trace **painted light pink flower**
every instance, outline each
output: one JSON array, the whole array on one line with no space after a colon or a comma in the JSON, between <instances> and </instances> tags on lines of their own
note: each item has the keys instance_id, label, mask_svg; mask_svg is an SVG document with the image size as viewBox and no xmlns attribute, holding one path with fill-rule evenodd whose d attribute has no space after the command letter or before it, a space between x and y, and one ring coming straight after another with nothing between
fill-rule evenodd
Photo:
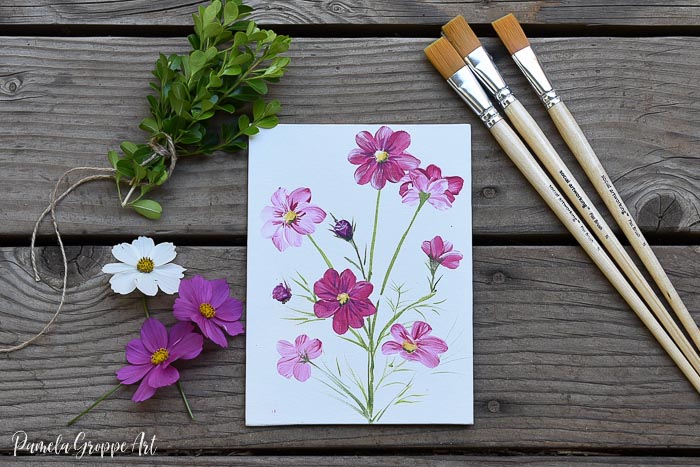
<instances>
[{"instance_id":1,"label":"painted light pink flower","mask_svg":"<svg viewBox=\"0 0 700 467\"><path fill-rule=\"evenodd\" d=\"M290 193L284 188L279 188L271 197L272 206L266 206L261 213L266 222L260 231L265 238L271 238L274 245L279 251L283 251L290 246L297 247L301 246L303 237L315 231L315 225L323 222L326 216L326 212L320 208L311 204L311 192L309 188L297 188Z\"/></svg>"},{"instance_id":2,"label":"painted light pink flower","mask_svg":"<svg viewBox=\"0 0 700 467\"><path fill-rule=\"evenodd\" d=\"M429 258L431 262L445 267L449 269L456 269L463 258L462 253L453 249L453 245L449 241L445 241L439 236L435 236L432 240L428 241L427 240L422 243L422 250Z\"/></svg>"},{"instance_id":3,"label":"painted light pink flower","mask_svg":"<svg viewBox=\"0 0 700 467\"><path fill-rule=\"evenodd\" d=\"M322 352L322 342L318 339L309 339L307 335L300 335L295 340L294 344L284 340L277 341L277 349L281 357L278 361L277 366L278 373L287 378L293 377L301 382L308 380L311 374L310 361L320 356Z\"/></svg>"},{"instance_id":4,"label":"painted light pink flower","mask_svg":"<svg viewBox=\"0 0 700 467\"><path fill-rule=\"evenodd\" d=\"M187 360L195 358L201 353L203 346L203 336L194 332L194 327L189 323L180 322L174 325L169 333L161 322L153 318L149 318L143 324L141 330L141 338L130 341L126 347L126 359L131 364L118 370L116 376L122 384L132 384L141 381L140 385L133 395L131 400L138 402L146 400L153 396L158 388L168 386L177 382L179 378L179 371L170 365L175 361L181 359Z\"/></svg>"},{"instance_id":5,"label":"painted light pink flower","mask_svg":"<svg viewBox=\"0 0 700 467\"><path fill-rule=\"evenodd\" d=\"M403 358L410 361L417 361L429 368L434 368L438 366L440 362L439 354L448 351L448 346L442 339L429 335L433 329L426 323L421 321L417 321L413 323L410 334L403 325L397 323L391 326L390 332L395 341L388 341L383 344L381 348L383 354L389 355L398 353Z\"/></svg>"},{"instance_id":6,"label":"painted light pink flower","mask_svg":"<svg viewBox=\"0 0 700 467\"><path fill-rule=\"evenodd\" d=\"M449 209L454 201L456 196L460 193L464 185L464 181L461 177L455 176L443 177L440 168L431 164L426 169L418 168L411 171L402 179L402 184L399 189L399 194L403 197L403 202L413 206L418 203L422 197L427 197L427 202L437 209L442 210Z\"/></svg>"},{"instance_id":7,"label":"painted light pink flower","mask_svg":"<svg viewBox=\"0 0 700 467\"><path fill-rule=\"evenodd\" d=\"M243 306L240 301L230 296L230 290L228 284L224 279L209 281L198 275L192 278L181 281L179 289L179 297L175 300L173 311L175 318L181 321L190 321L195 323L206 337L222 347L227 347L227 341L224 331L232 337L244 333L243 325L240 321L242 314Z\"/></svg>"},{"instance_id":8,"label":"painted light pink flower","mask_svg":"<svg viewBox=\"0 0 700 467\"><path fill-rule=\"evenodd\" d=\"M368 299L373 291L373 285L366 281L357 281L355 274L349 269L345 269L340 275L335 269L328 269L322 278L314 283L314 292L319 299L314 305L315 315L320 318L327 318L333 316L332 329L338 334L345 334L350 326L355 329L363 327L365 317L370 316L376 312L376 306Z\"/></svg>"},{"instance_id":9,"label":"painted light pink flower","mask_svg":"<svg viewBox=\"0 0 700 467\"><path fill-rule=\"evenodd\" d=\"M410 135L404 131L394 131L383 125L373 136L368 131L362 131L356 135L356 142L359 147L351 151L348 157L349 163L360 166L355 171L355 179L358 184L363 185L371 182L372 187L376 189L382 189L387 182L396 183L400 181L407 171L414 169L420 164L420 160L411 155L405 151L411 143Z\"/></svg>"}]
</instances>

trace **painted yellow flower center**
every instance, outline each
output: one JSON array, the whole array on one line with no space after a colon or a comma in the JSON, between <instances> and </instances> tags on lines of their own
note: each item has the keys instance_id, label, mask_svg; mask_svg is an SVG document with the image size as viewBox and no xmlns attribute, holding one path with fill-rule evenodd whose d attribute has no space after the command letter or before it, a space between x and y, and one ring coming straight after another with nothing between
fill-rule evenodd
<instances>
[{"instance_id":1,"label":"painted yellow flower center","mask_svg":"<svg viewBox=\"0 0 700 467\"><path fill-rule=\"evenodd\" d=\"M147 257L142 257L137 263L136 267L139 272L144 273L151 273L154 269L154 263L152 259Z\"/></svg>"},{"instance_id":2,"label":"painted yellow flower center","mask_svg":"<svg viewBox=\"0 0 700 467\"><path fill-rule=\"evenodd\" d=\"M283 219L286 223L290 224L294 222L298 216L296 212L290 210L285 215L284 213Z\"/></svg>"},{"instance_id":3,"label":"painted yellow flower center","mask_svg":"<svg viewBox=\"0 0 700 467\"><path fill-rule=\"evenodd\" d=\"M348 294L346 293L339 293L341 294L337 295L337 299L340 304L340 305L344 305L349 299L350 298Z\"/></svg>"},{"instance_id":4,"label":"painted yellow flower center","mask_svg":"<svg viewBox=\"0 0 700 467\"><path fill-rule=\"evenodd\" d=\"M164 362L165 361L169 358L169 352L166 348L161 348L152 354L151 358L151 362L152 364L157 365Z\"/></svg>"},{"instance_id":5,"label":"painted yellow flower center","mask_svg":"<svg viewBox=\"0 0 700 467\"><path fill-rule=\"evenodd\" d=\"M376 151L374 155L376 160L376 161L380 163L386 161L389 157L389 156L388 152L384 151Z\"/></svg>"},{"instance_id":6,"label":"painted yellow flower center","mask_svg":"<svg viewBox=\"0 0 700 467\"><path fill-rule=\"evenodd\" d=\"M210 319L215 316L216 312L215 308L210 304L208 303L202 303L199 307L200 312L205 318Z\"/></svg>"},{"instance_id":7,"label":"painted yellow flower center","mask_svg":"<svg viewBox=\"0 0 700 467\"><path fill-rule=\"evenodd\" d=\"M402 347L406 352L411 353L418 349L416 344L406 340L402 343Z\"/></svg>"}]
</instances>

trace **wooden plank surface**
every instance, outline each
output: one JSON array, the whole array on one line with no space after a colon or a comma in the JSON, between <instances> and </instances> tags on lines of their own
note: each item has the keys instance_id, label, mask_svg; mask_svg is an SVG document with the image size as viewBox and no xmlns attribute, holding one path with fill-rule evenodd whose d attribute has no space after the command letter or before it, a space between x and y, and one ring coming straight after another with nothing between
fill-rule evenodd
<instances>
[{"instance_id":1,"label":"wooden plank surface","mask_svg":"<svg viewBox=\"0 0 700 467\"><path fill-rule=\"evenodd\" d=\"M532 41L549 72L642 226L648 233L696 235L700 230L700 201L697 188L700 177L697 122L700 106L700 38L612 38L543 38ZM1 37L0 42L0 182L0 223L3 236L27 238L37 214L42 210L55 180L63 171L76 166L106 166L106 150L117 147L121 140L139 138L138 121L148 113L145 99L152 63L158 52L183 51L183 39ZM425 123L470 122L473 126L473 182L474 234L495 236L558 234L565 232L478 123L424 59L422 51L429 39L296 39L291 52L293 62L289 74L273 92L283 103L283 123ZM114 187L105 181L80 189L64 203L60 213L63 232L89 244L91 236L147 234L226 240L246 235L246 155L240 154L180 162L172 184L155 193L166 209L162 221L152 223L116 206ZM499 43L484 41L516 91L571 166L576 167L549 119Z\"/></svg>"},{"instance_id":2,"label":"wooden plank surface","mask_svg":"<svg viewBox=\"0 0 700 467\"><path fill-rule=\"evenodd\" d=\"M700 397L580 250L574 247L478 247L474 248L475 425L470 427L432 426L244 427L244 338L236 338L228 351L209 348L201 358L183 365L183 382L198 420L189 422L174 387L163 389L151 400L136 406L129 399L132 388L122 390L77 425L67 429L65 423L115 384L114 372L124 363L123 347L137 332L143 319L139 296L114 296L107 286L108 277L100 273L101 265L111 260L108 247L70 247L69 304L49 335L18 353L0 356L0 419L0 450L11 449L11 433L22 429L35 439L71 438L83 430L94 440L130 439L142 431L156 435L161 450L231 449L242 450L329 449L582 449L586 450L660 448L695 449L700 432ZM57 299L57 291L31 280L27 248L4 248L0 250L0 343L11 344L34 333L44 323ZM177 262L188 268L188 273L228 279L236 296L245 294L245 249L237 247L180 247ZM658 247L657 251L690 310L700 309L696 278L700 247ZM59 282L58 251L53 247L41 251L39 266L55 288ZM152 300L151 314L170 322L171 296Z\"/></svg>"},{"instance_id":3,"label":"wooden plank surface","mask_svg":"<svg viewBox=\"0 0 700 467\"><path fill-rule=\"evenodd\" d=\"M440 25L460 13L473 23L489 23L508 13L514 13L526 24L633 26L700 26L700 4L693 0L668 0L661 2L610 0L563 0L555 2L540 0L519 1L499 0L484 1L474 0L457 0L449 2L434 0L252 0L247 3L257 8L256 18L266 24L304 25L337 24L361 26L372 25ZM29 3L18 0L5 0L0 7L0 24L63 25L190 25L190 16L202 2L187 0L172 0L165 3L146 0L100 0L87 3L79 0L35 0Z\"/></svg>"}]
</instances>

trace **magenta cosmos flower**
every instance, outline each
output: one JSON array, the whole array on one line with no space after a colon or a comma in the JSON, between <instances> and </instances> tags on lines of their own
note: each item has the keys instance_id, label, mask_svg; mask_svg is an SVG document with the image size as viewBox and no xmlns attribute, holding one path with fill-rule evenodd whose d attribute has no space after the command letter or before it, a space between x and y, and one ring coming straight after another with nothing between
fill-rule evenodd
<instances>
[{"instance_id":1,"label":"magenta cosmos flower","mask_svg":"<svg viewBox=\"0 0 700 467\"><path fill-rule=\"evenodd\" d=\"M279 188L271 197L272 206L266 206L261 213L266 222L260 231L265 238L271 238L274 245L280 251L284 251L290 246L297 247L301 246L303 236L313 233L315 229L315 225L320 223L326 218L326 212L320 208L310 204L311 198L311 192L309 188L297 188L290 193L284 188Z\"/></svg>"},{"instance_id":2,"label":"magenta cosmos flower","mask_svg":"<svg viewBox=\"0 0 700 467\"><path fill-rule=\"evenodd\" d=\"M393 324L390 331L394 341L389 341L384 343L381 348L383 354L389 355L398 353L403 358L410 361L417 361L429 368L433 368L438 366L440 362L438 354L446 352L449 349L447 345L442 339L429 335L433 329L426 323L421 321L417 321L413 323L410 334L402 324Z\"/></svg>"},{"instance_id":3,"label":"magenta cosmos flower","mask_svg":"<svg viewBox=\"0 0 700 467\"><path fill-rule=\"evenodd\" d=\"M146 400L153 396L158 388L171 385L179 380L179 371L170 365L175 361L181 359L187 360L195 358L201 353L203 346L203 339L201 335L194 332L194 327L189 323L180 322L174 325L169 333L161 322L153 318L149 318L143 324L140 332L142 337L130 341L126 347L126 359L131 365L124 367L117 371L116 376L122 384L133 384L142 381L132 398L136 403Z\"/></svg>"},{"instance_id":4,"label":"magenta cosmos flower","mask_svg":"<svg viewBox=\"0 0 700 467\"><path fill-rule=\"evenodd\" d=\"M284 340L277 341L277 349L281 357L277 364L277 369L279 374L287 378L291 378L292 376L301 382L308 380L311 374L310 361L320 356L322 352L322 342L318 339L309 339L307 335L300 335L295 340L294 344Z\"/></svg>"},{"instance_id":5,"label":"magenta cosmos flower","mask_svg":"<svg viewBox=\"0 0 700 467\"><path fill-rule=\"evenodd\" d=\"M440 168L431 164L426 169L418 168L411 171L402 179L402 184L398 192L403 197L403 202L413 206L418 203L422 196L428 196L427 202L437 209L442 210L450 208L456 197L462 190L464 183L462 178L457 176L443 177Z\"/></svg>"},{"instance_id":6,"label":"magenta cosmos flower","mask_svg":"<svg viewBox=\"0 0 700 467\"><path fill-rule=\"evenodd\" d=\"M333 316L332 329L338 334L345 334L349 327L355 328L362 328L364 321L364 317L370 316L376 312L376 308L368 298L373 291L373 285L365 280L357 282L356 277L350 269L345 269L340 275L335 269L328 269L322 278L314 283L314 292L319 299L314 305L315 315L320 318L327 318Z\"/></svg>"},{"instance_id":7,"label":"magenta cosmos flower","mask_svg":"<svg viewBox=\"0 0 700 467\"><path fill-rule=\"evenodd\" d=\"M173 311L175 318L181 321L190 321L195 323L206 337L222 347L227 347L227 341L224 331L232 337L244 333L243 325L240 321L242 314L243 306L240 301L230 296L230 289L225 279L209 281L200 276L195 277L181 281L179 289L179 297L175 300Z\"/></svg>"},{"instance_id":8,"label":"magenta cosmos flower","mask_svg":"<svg viewBox=\"0 0 700 467\"><path fill-rule=\"evenodd\" d=\"M394 183L399 182L407 171L417 168L421 161L405 151L411 143L410 135L404 131L394 131L383 125L373 136L368 131L362 131L356 135L356 142L359 147L351 151L348 157L349 162L354 165L359 165L355 173L355 179L358 184L363 185L371 182L372 187L376 189L382 189L388 181Z\"/></svg>"},{"instance_id":9,"label":"magenta cosmos flower","mask_svg":"<svg viewBox=\"0 0 700 467\"><path fill-rule=\"evenodd\" d=\"M431 262L445 267L449 269L456 269L463 258L462 253L453 249L453 245L449 241L445 241L439 236L435 236L432 240L423 242L421 247L423 252L428 256Z\"/></svg>"}]
</instances>

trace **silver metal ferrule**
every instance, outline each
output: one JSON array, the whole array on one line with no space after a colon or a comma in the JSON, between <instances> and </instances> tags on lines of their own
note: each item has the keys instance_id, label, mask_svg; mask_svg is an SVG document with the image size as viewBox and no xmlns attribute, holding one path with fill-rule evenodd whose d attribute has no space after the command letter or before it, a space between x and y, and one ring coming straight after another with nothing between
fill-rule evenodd
<instances>
[{"instance_id":1,"label":"silver metal ferrule","mask_svg":"<svg viewBox=\"0 0 700 467\"><path fill-rule=\"evenodd\" d=\"M464 66L450 77L447 81L450 85L479 117L488 129L492 127L503 118L494 106L468 66Z\"/></svg>"},{"instance_id":2,"label":"silver metal ferrule","mask_svg":"<svg viewBox=\"0 0 700 467\"><path fill-rule=\"evenodd\" d=\"M547 109L560 102L560 98L549 81L537 57L531 47L529 46L520 50L511 56L526 77L538 95L540 99Z\"/></svg>"},{"instance_id":3,"label":"silver metal ferrule","mask_svg":"<svg viewBox=\"0 0 700 467\"><path fill-rule=\"evenodd\" d=\"M501 107L504 109L516 99L502 77L491 57L483 47L479 47L465 57L467 63L472 71L479 80L496 99Z\"/></svg>"}]
</instances>

